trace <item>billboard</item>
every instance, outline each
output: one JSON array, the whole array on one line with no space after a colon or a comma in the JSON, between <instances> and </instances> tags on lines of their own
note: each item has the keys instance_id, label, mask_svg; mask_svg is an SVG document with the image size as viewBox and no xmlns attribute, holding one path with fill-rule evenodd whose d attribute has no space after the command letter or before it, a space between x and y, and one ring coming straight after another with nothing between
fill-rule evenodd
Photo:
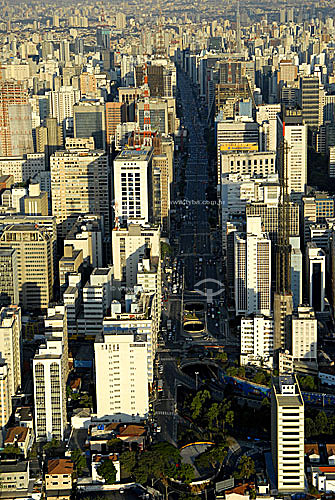
<instances>
[{"instance_id":1,"label":"billboard","mask_svg":"<svg viewBox=\"0 0 335 500\"><path fill-rule=\"evenodd\" d=\"M258 151L258 143L254 142L244 143L239 142L235 143L225 143L220 145L220 150L221 152L240 151Z\"/></svg>"}]
</instances>

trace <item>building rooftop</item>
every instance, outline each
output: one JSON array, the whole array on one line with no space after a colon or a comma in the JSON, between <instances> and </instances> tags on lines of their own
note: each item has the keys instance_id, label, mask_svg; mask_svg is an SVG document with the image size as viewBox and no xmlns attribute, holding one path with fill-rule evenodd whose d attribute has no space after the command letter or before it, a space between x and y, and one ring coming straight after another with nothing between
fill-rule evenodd
<instances>
[{"instance_id":1,"label":"building rooftop","mask_svg":"<svg viewBox=\"0 0 335 500\"><path fill-rule=\"evenodd\" d=\"M23 442L26 440L28 432L28 428L26 427L22 427L16 426L18 427L13 427L8 429L5 440L5 444L11 444L17 442Z\"/></svg>"},{"instance_id":2,"label":"building rooftop","mask_svg":"<svg viewBox=\"0 0 335 500\"><path fill-rule=\"evenodd\" d=\"M73 462L69 459L53 459L48 461L48 474L54 475L61 474L72 474L74 470L74 466Z\"/></svg>"},{"instance_id":3,"label":"building rooftop","mask_svg":"<svg viewBox=\"0 0 335 500\"><path fill-rule=\"evenodd\" d=\"M20 473L27 472L28 470L29 465L28 461L7 460L4 460L0 462L0 473Z\"/></svg>"},{"instance_id":4,"label":"building rooftop","mask_svg":"<svg viewBox=\"0 0 335 500\"><path fill-rule=\"evenodd\" d=\"M143 147L138 148L126 149L122 150L116 158L115 160L148 160L151 153L151 148L145 147L141 146Z\"/></svg>"}]
</instances>

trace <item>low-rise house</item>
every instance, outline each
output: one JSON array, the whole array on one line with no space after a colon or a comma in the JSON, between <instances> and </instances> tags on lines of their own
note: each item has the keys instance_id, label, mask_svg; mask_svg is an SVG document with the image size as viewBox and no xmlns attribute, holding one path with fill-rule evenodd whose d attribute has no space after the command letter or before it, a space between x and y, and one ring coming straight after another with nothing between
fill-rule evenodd
<instances>
[{"instance_id":1,"label":"low-rise house","mask_svg":"<svg viewBox=\"0 0 335 500\"><path fill-rule=\"evenodd\" d=\"M53 459L48 461L48 471L45 477L45 487L47 498L54 499L70 500L70 497L72 493L73 481L74 465L71 460L66 458L67 459Z\"/></svg>"},{"instance_id":2,"label":"low-rise house","mask_svg":"<svg viewBox=\"0 0 335 500\"><path fill-rule=\"evenodd\" d=\"M331 465L335 465L335 444L326 444L326 450L328 459L328 463L331 467Z\"/></svg>"},{"instance_id":3,"label":"low-rise house","mask_svg":"<svg viewBox=\"0 0 335 500\"><path fill-rule=\"evenodd\" d=\"M320 466L318 467L312 467L312 483L320 492L329 493L335 492L335 466Z\"/></svg>"},{"instance_id":4,"label":"low-rise house","mask_svg":"<svg viewBox=\"0 0 335 500\"><path fill-rule=\"evenodd\" d=\"M320 463L320 456L319 445L316 443L312 443L314 444L305 444L305 457L308 458L310 463Z\"/></svg>"},{"instance_id":5,"label":"low-rise house","mask_svg":"<svg viewBox=\"0 0 335 500\"><path fill-rule=\"evenodd\" d=\"M116 470L116 482L120 482L121 476L120 464L119 459L119 455L116 453L112 454L106 455L96 454L92 456L91 470L92 472L92 483L103 483L106 481L98 474L97 470L101 464L103 462L107 460L112 460Z\"/></svg>"},{"instance_id":6,"label":"low-rise house","mask_svg":"<svg viewBox=\"0 0 335 500\"><path fill-rule=\"evenodd\" d=\"M2 460L0 463L0 491L8 493L11 492L18 494L28 489L29 481L29 461L22 461L15 459L9 459L7 460Z\"/></svg>"},{"instance_id":7,"label":"low-rise house","mask_svg":"<svg viewBox=\"0 0 335 500\"><path fill-rule=\"evenodd\" d=\"M126 442L130 449L133 445L139 446L137 447L142 451L145 447L147 435L147 431L143 425L129 424L121 424L115 437L121 439L125 444Z\"/></svg>"},{"instance_id":8,"label":"low-rise house","mask_svg":"<svg viewBox=\"0 0 335 500\"><path fill-rule=\"evenodd\" d=\"M34 424L32 408L28 406L23 406L25 407L18 407L15 411L15 424L20 427L29 427L33 432Z\"/></svg>"},{"instance_id":9,"label":"low-rise house","mask_svg":"<svg viewBox=\"0 0 335 500\"><path fill-rule=\"evenodd\" d=\"M26 459L33 440L32 435L32 430L27 427L20 427L16 426L18 427L13 427L8 429L4 442L4 446L11 446L18 447Z\"/></svg>"}]
</instances>

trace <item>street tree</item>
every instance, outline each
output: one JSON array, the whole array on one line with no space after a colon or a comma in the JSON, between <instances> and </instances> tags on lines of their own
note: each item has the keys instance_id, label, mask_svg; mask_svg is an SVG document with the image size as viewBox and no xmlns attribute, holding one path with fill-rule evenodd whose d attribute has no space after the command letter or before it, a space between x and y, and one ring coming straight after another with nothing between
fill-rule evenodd
<instances>
[{"instance_id":1,"label":"street tree","mask_svg":"<svg viewBox=\"0 0 335 500\"><path fill-rule=\"evenodd\" d=\"M105 483L108 484L114 484L116 480L117 471L114 464L112 460L108 459L105 459L97 469L97 471L98 475L105 479Z\"/></svg>"},{"instance_id":2,"label":"street tree","mask_svg":"<svg viewBox=\"0 0 335 500\"><path fill-rule=\"evenodd\" d=\"M77 470L78 476L80 476L82 472L86 465L86 461L85 457L80 449L76 449L71 452L71 459L73 462Z\"/></svg>"},{"instance_id":3,"label":"street tree","mask_svg":"<svg viewBox=\"0 0 335 500\"><path fill-rule=\"evenodd\" d=\"M255 464L252 458L245 455L242 455L242 456L239 462L237 471L234 474L236 478L240 479L244 479L248 480L252 476L255 474Z\"/></svg>"}]
</instances>

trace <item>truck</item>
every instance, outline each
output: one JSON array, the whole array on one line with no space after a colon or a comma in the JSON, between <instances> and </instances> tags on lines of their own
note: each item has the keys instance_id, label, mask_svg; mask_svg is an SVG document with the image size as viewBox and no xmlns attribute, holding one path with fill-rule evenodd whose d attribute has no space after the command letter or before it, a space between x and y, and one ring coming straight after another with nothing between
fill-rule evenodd
<instances>
[{"instance_id":1,"label":"truck","mask_svg":"<svg viewBox=\"0 0 335 500\"><path fill-rule=\"evenodd\" d=\"M163 380L161 379L159 379L157 383L157 390L158 392L162 392L163 390Z\"/></svg>"}]
</instances>

